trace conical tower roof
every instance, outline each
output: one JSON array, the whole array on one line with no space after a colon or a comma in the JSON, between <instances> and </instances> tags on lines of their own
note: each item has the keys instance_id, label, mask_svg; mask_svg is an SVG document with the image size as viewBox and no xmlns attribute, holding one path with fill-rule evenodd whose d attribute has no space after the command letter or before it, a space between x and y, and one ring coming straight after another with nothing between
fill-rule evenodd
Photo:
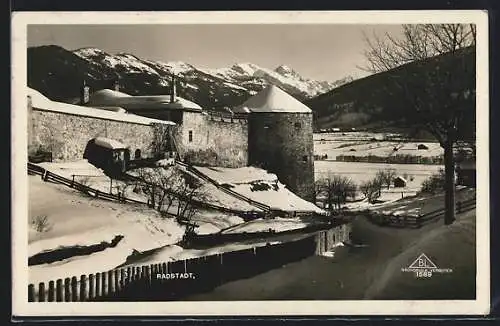
<instances>
[{"instance_id":1,"label":"conical tower roof","mask_svg":"<svg viewBox=\"0 0 500 326\"><path fill-rule=\"evenodd\" d=\"M248 100L238 107L238 109L247 109L253 113L265 112L268 113L312 113L311 109L275 85L270 85L257 94L248 99Z\"/></svg>"}]
</instances>

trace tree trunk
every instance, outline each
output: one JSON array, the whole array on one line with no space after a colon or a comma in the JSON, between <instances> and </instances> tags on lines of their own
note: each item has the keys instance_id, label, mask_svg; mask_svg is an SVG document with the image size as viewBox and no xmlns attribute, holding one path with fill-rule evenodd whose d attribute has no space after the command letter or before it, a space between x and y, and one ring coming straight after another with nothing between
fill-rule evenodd
<instances>
[{"instance_id":1,"label":"tree trunk","mask_svg":"<svg viewBox=\"0 0 500 326\"><path fill-rule=\"evenodd\" d=\"M455 169L453 153L453 142L446 142L444 148L445 178L445 212L444 221L445 225L451 225L455 220Z\"/></svg>"}]
</instances>

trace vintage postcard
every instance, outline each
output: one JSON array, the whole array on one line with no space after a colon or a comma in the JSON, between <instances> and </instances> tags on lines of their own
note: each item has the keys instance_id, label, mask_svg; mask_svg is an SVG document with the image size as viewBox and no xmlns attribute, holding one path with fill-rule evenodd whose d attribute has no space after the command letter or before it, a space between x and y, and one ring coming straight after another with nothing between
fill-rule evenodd
<instances>
[{"instance_id":1,"label":"vintage postcard","mask_svg":"<svg viewBox=\"0 0 500 326\"><path fill-rule=\"evenodd\" d=\"M488 18L486 11L440 11L362 12L15 12L12 19L12 161L13 315L18 316L65 316L382 315L483 315L489 312L490 284L489 259Z\"/></svg>"}]
</instances>

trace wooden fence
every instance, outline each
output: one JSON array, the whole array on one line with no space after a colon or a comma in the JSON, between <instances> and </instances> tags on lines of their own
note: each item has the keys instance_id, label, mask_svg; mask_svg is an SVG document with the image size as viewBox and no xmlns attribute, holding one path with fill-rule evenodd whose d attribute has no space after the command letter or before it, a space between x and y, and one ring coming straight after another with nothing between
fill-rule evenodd
<instances>
[{"instance_id":1,"label":"wooden fence","mask_svg":"<svg viewBox=\"0 0 500 326\"><path fill-rule=\"evenodd\" d=\"M265 212L270 212L271 210L270 206L263 204L243 195L240 194L228 188L221 185L215 180L202 173L198 170L192 166L181 162L176 162L184 167L190 172L196 176L216 186L220 190L225 193L238 199L244 201L261 210Z\"/></svg>"},{"instance_id":2,"label":"wooden fence","mask_svg":"<svg viewBox=\"0 0 500 326\"><path fill-rule=\"evenodd\" d=\"M202 208L211 209L222 212L236 215L241 217L246 220L257 219L255 218L264 217L264 212L256 211L249 211L233 209L213 204L203 201L192 198L187 198L175 193L171 193L176 196L181 200L189 200L198 207ZM169 190L161 187L161 186L154 184L135 176L126 173L126 178L151 186L157 187L163 189L161 190L169 191Z\"/></svg>"},{"instance_id":3,"label":"wooden fence","mask_svg":"<svg viewBox=\"0 0 500 326\"><path fill-rule=\"evenodd\" d=\"M320 254L334 246L336 242L346 241L350 235L350 227L343 227L330 231L323 231L302 239L273 245L269 245L195 258L130 267L123 267L107 271L84 275L76 276L28 285L28 302L72 302L95 301L147 301L156 300L161 301L178 299L190 294L208 291L226 282L256 275L274 268L278 268L287 263L300 260L316 254ZM181 276L176 279L171 279L173 275Z\"/></svg>"},{"instance_id":4,"label":"wooden fence","mask_svg":"<svg viewBox=\"0 0 500 326\"><path fill-rule=\"evenodd\" d=\"M424 214L421 214L416 216L400 215L386 215L369 213L369 218L377 224L386 226L401 227L419 228L429 222L437 219L443 216L445 212L445 208L441 208ZM476 198L471 199L462 201L458 201L456 204L456 213L458 214L463 213L470 210L475 209L476 205Z\"/></svg>"},{"instance_id":5,"label":"wooden fence","mask_svg":"<svg viewBox=\"0 0 500 326\"><path fill-rule=\"evenodd\" d=\"M87 194L96 198L119 201L120 202L126 202L142 204L147 204L147 202L137 200L129 198L119 194L117 195L105 192L99 190L85 185L76 181L75 181L74 177L71 179L66 178L57 174L51 172L37 165L28 162L28 173L36 174L41 175L43 181L51 181L68 186L79 191Z\"/></svg>"}]
</instances>

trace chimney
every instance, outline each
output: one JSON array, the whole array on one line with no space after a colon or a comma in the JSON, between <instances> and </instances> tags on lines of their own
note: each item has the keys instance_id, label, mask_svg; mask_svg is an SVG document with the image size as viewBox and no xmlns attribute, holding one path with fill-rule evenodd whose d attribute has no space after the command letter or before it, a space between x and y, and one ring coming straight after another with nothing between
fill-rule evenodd
<instances>
[{"instance_id":1,"label":"chimney","mask_svg":"<svg viewBox=\"0 0 500 326\"><path fill-rule=\"evenodd\" d=\"M171 87L170 102L172 103L176 102L176 81L175 76L176 75L172 74L171 79Z\"/></svg>"},{"instance_id":2,"label":"chimney","mask_svg":"<svg viewBox=\"0 0 500 326\"><path fill-rule=\"evenodd\" d=\"M83 84L81 91L81 96L80 100L81 104L86 104L89 102L90 96L90 87L87 85L85 80L84 79Z\"/></svg>"}]
</instances>

